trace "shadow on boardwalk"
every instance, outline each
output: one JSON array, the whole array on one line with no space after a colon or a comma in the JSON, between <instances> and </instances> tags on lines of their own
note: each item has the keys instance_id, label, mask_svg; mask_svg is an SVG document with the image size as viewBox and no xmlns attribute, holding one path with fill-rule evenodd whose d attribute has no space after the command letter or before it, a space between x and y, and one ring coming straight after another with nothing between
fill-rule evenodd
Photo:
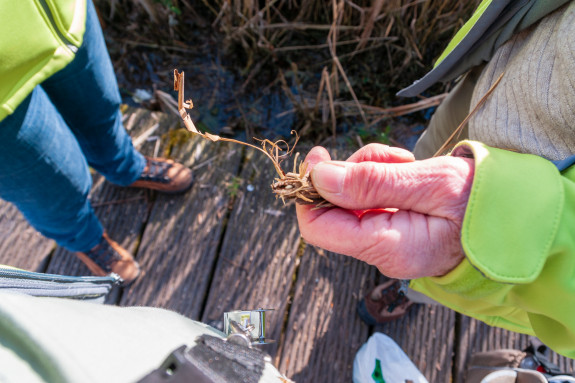
<instances>
[{"instance_id":1,"label":"shadow on boardwalk","mask_svg":"<svg viewBox=\"0 0 575 383\"><path fill-rule=\"evenodd\" d=\"M165 196L146 191L113 186L96 174L90 199L110 236L133 253L145 272L129 289L112 291L108 304L127 305L146 305L170 309L196 320L211 323L223 320L223 312L239 309L274 308L269 316L268 337L278 342L266 347L280 371L297 382L351 382L353 360L356 352L374 331L381 331L392 337L406 352L430 382L462 382L466 363L471 352L501 348L525 348L528 341L526 336L490 327L440 306L417 305L404 318L377 328L369 328L356 316L355 307L365 291L384 279L375 268L345 256L321 251L305 244L300 238L293 206L283 206L270 191L269 186L274 177L273 168L262 155L251 150L225 143L213 143L194 138L169 148L174 136L167 132L179 128L179 120L162 114L135 109L125 114L125 124L138 148L147 155L161 154L170 149L170 155L194 170L195 184L188 193L178 196ZM89 271L71 254L35 232L12 205L0 200L0 263L31 270L57 274L89 275ZM553 355L551 359L566 371L573 371L574 361ZM346 158L345 151L334 151L334 158Z\"/></svg>"}]
</instances>

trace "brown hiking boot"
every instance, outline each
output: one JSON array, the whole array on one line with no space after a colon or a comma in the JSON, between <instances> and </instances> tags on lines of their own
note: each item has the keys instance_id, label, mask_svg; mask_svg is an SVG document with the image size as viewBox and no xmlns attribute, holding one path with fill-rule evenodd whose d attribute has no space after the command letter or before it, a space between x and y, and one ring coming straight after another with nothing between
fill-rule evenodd
<instances>
[{"instance_id":1,"label":"brown hiking boot","mask_svg":"<svg viewBox=\"0 0 575 383\"><path fill-rule=\"evenodd\" d=\"M139 266L130 253L108 237L106 233L104 233L99 244L87 252L77 252L76 255L85 263L92 273L98 276L105 276L111 273L115 273L121 277L123 281L123 285L127 285L134 281L138 276L140 272Z\"/></svg>"},{"instance_id":2,"label":"brown hiking boot","mask_svg":"<svg viewBox=\"0 0 575 383\"><path fill-rule=\"evenodd\" d=\"M375 287L363 297L365 298L359 302L357 309L360 318L367 324L372 326L388 322L399 318L405 314L413 304L405 295L404 287L402 285L402 281L395 279L390 279L384 283Z\"/></svg>"},{"instance_id":3,"label":"brown hiking boot","mask_svg":"<svg viewBox=\"0 0 575 383\"><path fill-rule=\"evenodd\" d=\"M193 179L191 170L181 164L168 159L146 157L146 165L139 179L130 185L130 187L146 188L159 191L165 193L181 193L189 189L192 185Z\"/></svg>"}]
</instances>

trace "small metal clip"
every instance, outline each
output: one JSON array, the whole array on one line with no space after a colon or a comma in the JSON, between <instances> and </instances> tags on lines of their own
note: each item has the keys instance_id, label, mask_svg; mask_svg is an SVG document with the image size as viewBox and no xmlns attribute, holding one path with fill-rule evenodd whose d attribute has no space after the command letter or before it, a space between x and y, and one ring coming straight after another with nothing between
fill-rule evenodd
<instances>
[{"instance_id":1,"label":"small metal clip","mask_svg":"<svg viewBox=\"0 0 575 383\"><path fill-rule=\"evenodd\" d=\"M224 333L228 336L228 340L232 336L243 335L250 341L252 345L260 345L272 343L275 341L274 340L266 339L266 311L271 311L274 309L266 309L260 308L255 310L238 310L224 313Z\"/></svg>"}]
</instances>

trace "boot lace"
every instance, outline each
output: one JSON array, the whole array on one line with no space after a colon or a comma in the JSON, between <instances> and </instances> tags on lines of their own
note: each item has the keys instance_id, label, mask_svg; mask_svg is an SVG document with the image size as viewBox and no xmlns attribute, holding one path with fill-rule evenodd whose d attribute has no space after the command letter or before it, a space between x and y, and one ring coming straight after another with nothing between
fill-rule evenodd
<instances>
[{"instance_id":1,"label":"boot lace","mask_svg":"<svg viewBox=\"0 0 575 383\"><path fill-rule=\"evenodd\" d=\"M164 183L169 183L171 180L167 175L168 170L171 168L172 164L166 162L158 161L151 159L147 159L147 164L146 168L138 180L146 181Z\"/></svg>"},{"instance_id":2,"label":"boot lace","mask_svg":"<svg viewBox=\"0 0 575 383\"><path fill-rule=\"evenodd\" d=\"M108 273L112 271L112 265L117 261L121 260L121 257L111 246L103 237L101 242L95 247L85 254L91 259L101 268Z\"/></svg>"}]
</instances>

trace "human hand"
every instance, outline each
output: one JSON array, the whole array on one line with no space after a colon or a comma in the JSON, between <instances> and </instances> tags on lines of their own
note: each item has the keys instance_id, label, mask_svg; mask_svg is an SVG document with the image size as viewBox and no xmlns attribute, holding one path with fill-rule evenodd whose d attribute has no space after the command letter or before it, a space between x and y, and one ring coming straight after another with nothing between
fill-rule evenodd
<instances>
[{"instance_id":1,"label":"human hand","mask_svg":"<svg viewBox=\"0 0 575 383\"><path fill-rule=\"evenodd\" d=\"M327 200L338 207L312 210L313 206L297 205L297 213L301 234L309 243L334 252L348 255L374 265L388 277L405 279L444 275L460 263L464 256L460 240L461 227L474 175L474 159L458 157L439 157L415 162L410 152L382 145L373 144L360 149L346 161L330 161L330 156L324 148L314 147L306 157L312 181L317 191ZM389 207L394 211L381 211Z\"/></svg>"}]
</instances>

